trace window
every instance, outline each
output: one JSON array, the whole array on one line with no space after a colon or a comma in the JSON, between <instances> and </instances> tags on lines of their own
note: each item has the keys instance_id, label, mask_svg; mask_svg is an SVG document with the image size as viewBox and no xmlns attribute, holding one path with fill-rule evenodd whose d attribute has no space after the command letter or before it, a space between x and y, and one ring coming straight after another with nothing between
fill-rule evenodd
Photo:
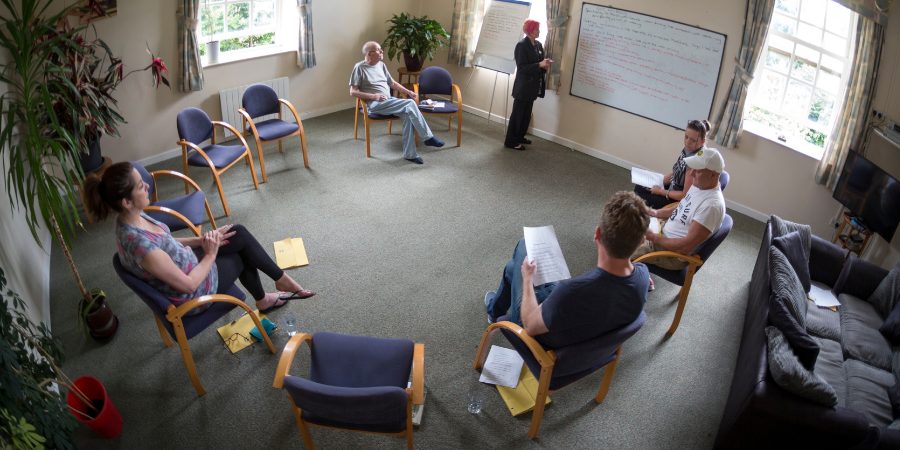
<instances>
[{"instance_id":1,"label":"window","mask_svg":"<svg viewBox=\"0 0 900 450\"><path fill-rule=\"evenodd\" d=\"M765 46L751 84L744 113L745 129L783 142L793 149L820 159L837 115L841 110L844 91L851 69L851 58L857 14L831 0L776 0Z\"/></svg>"},{"instance_id":2,"label":"window","mask_svg":"<svg viewBox=\"0 0 900 450\"><path fill-rule=\"evenodd\" d=\"M279 33L281 26L281 0L204 0L200 7L200 22L198 28L199 33L198 37L200 44L219 40L219 51L222 55L241 50L260 47L272 47L282 44L283 37ZM201 45L200 50L201 55L205 55L207 46Z\"/></svg>"}]
</instances>

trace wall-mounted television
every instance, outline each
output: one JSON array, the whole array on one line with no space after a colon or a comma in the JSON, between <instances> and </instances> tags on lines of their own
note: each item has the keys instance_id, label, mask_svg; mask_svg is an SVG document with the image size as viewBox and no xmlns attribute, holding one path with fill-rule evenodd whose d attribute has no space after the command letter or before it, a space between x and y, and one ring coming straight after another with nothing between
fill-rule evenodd
<instances>
[{"instance_id":1,"label":"wall-mounted television","mask_svg":"<svg viewBox=\"0 0 900 450\"><path fill-rule=\"evenodd\" d=\"M850 150L837 184L833 193L833 197L846 207L852 215L860 219L867 228L883 237L886 241L891 242L900 221L900 182L857 152Z\"/></svg>"}]
</instances>

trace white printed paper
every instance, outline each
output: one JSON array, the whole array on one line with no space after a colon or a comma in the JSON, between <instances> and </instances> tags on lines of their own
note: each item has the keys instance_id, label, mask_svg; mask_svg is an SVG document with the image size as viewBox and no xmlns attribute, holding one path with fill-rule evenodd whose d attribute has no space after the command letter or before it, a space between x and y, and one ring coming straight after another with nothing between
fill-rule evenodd
<instances>
[{"instance_id":1,"label":"white printed paper","mask_svg":"<svg viewBox=\"0 0 900 450\"><path fill-rule=\"evenodd\" d=\"M553 226L545 226L541 227L523 227L527 254L536 264L536 271L533 278L533 285L537 286L547 283L567 279L571 277L569 270L563 255Z\"/></svg>"},{"instance_id":2,"label":"white printed paper","mask_svg":"<svg viewBox=\"0 0 900 450\"><path fill-rule=\"evenodd\" d=\"M631 183L649 188L655 186L664 186L664 175L660 173L655 172L635 167L631 168Z\"/></svg>"},{"instance_id":3,"label":"white printed paper","mask_svg":"<svg viewBox=\"0 0 900 450\"><path fill-rule=\"evenodd\" d=\"M649 221L649 223L648 230L651 231L655 234L660 234L660 223L659 219L655 217L651 217Z\"/></svg>"},{"instance_id":4,"label":"white printed paper","mask_svg":"<svg viewBox=\"0 0 900 450\"><path fill-rule=\"evenodd\" d=\"M486 383L505 386L512 388L517 386L524 361L522 357L514 350L502 347L496 345L492 345L483 367L479 381Z\"/></svg>"},{"instance_id":5,"label":"white printed paper","mask_svg":"<svg viewBox=\"0 0 900 450\"><path fill-rule=\"evenodd\" d=\"M841 305L838 300L829 288L824 284L817 282L811 282L811 289L809 293L809 297L817 306L825 308L837 307Z\"/></svg>"}]
</instances>

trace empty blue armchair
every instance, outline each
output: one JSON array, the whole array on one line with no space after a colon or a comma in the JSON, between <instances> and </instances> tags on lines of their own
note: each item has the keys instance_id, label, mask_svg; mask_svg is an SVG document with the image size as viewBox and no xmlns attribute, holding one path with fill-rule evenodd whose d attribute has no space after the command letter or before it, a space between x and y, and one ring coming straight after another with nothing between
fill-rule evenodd
<instances>
[{"instance_id":1,"label":"empty blue armchair","mask_svg":"<svg viewBox=\"0 0 900 450\"><path fill-rule=\"evenodd\" d=\"M306 139L302 122L296 109L288 100L279 98L277 94L271 87L261 84L255 84L248 87L242 95L242 108L238 111L242 117L242 127L245 132L249 129L255 140L263 182L268 181L264 158L263 144L277 140L279 152L283 152L282 140L298 135L304 163L304 167L309 168ZM282 117L282 105L286 106L293 116L295 122L285 121ZM257 118L274 114L278 116L257 122L253 121Z\"/></svg>"},{"instance_id":2,"label":"empty blue armchair","mask_svg":"<svg viewBox=\"0 0 900 450\"><path fill-rule=\"evenodd\" d=\"M176 339L191 381L198 395L204 395L205 391L197 373L188 340L204 330L234 308L239 307L246 311L260 330L270 352L275 354L275 348L255 312L243 302L244 294L237 286L232 285L224 292L228 294L213 294L192 299L176 307L162 294L143 280L135 276L122 266L118 253L113 256L113 264L116 272L120 278L153 312L161 339L166 347L170 347L172 343L170 336ZM189 314L198 307L207 308L201 312Z\"/></svg>"},{"instance_id":3,"label":"empty blue armchair","mask_svg":"<svg viewBox=\"0 0 900 450\"><path fill-rule=\"evenodd\" d=\"M652 273L668 281L681 286L678 296L678 304L673 322L666 333L666 337L671 337L677 329L684 310L694 276L719 245L723 242L730 232L733 226L733 219L726 213L720 227L701 244L694 255L685 255L670 251L661 251L651 252L636 258L633 262L645 262ZM652 264L652 259L658 257L674 257L687 263L686 267L680 270L670 270L658 267Z\"/></svg>"},{"instance_id":4,"label":"empty blue armchair","mask_svg":"<svg viewBox=\"0 0 900 450\"><path fill-rule=\"evenodd\" d=\"M143 180L148 186L151 204L143 211L157 220L166 224L172 232L187 228L191 230L197 237L201 236L202 229L201 225L204 221L204 214L208 217L213 229L217 228L210 206L202 189L190 178L178 172L167 170L148 172L144 166L137 162L131 161L132 166L140 173ZM172 177L183 181L186 189L190 186L195 190L187 194L163 200L158 199L157 181L158 177Z\"/></svg>"},{"instance_id":5,"label":"empty blue armchair","mask_svg":"<svg viewBox=\"0 0 900 450\"><path fill-rule=\"evenodd\" d=\"M418 82L414 84L413 89L416 93L420 102L419 108L422 113L428 115L442 115L448 117L448 130L451 130L451 120L455 115L457 123L457 147L461 146L462 106L461 90L458 85L454 83L450 74L446 69L436 66L432 66L424 69L418 77ZM446 96L438 99L445 104L441 107L433 107L423 106L421 102L432 95Z\"/></svg>"},{"instance_id":6,"label":"empty blue armchair","mask_svg":"<svg viewBox=\"0 0 900 450\"><path fill-rule=\"evenodd\" d=\"M424 400L424 345L405 339L391 339L348 335L326 332L319 332L314 334L300 333L292 337L286 345L279 361L273 384L274 388L285 390L291 403L295 418L302 435L305 447L309 450L314 448L307 424L406 437L408 449L413 447L412 409L414 404L421 405ZM302 343L307 343L310 349L309 379L288 374L295 355Z\"/></svg>"},{"instance_id":7,"label":"empty blue armchair","mask_svg":"<svg viewBox=\"0 0 900 450\"><path fill-rule=\"evenodd\" d=\"M219 176L243 158L249 165L254 188L258 190L258 182L248 144L242 135L232 126L226 122L216 121L211 121L208 115L201 109L191 107L183 110L177 115L176 122L182 151L183 173L189 176L189 166L208 167L211 171L221 199L226 216L230 216L230 210ZM237 145L221 145L217 143L215 127L219 127L227 129L235 135L239 142ZM209 144L200 146L209 139Z\"/></svg>"},{"instance_id":8,"label":"empty blue armchair","mask_svg":"<svg viewBox=\"0 0 900 450\"><path fill-rule=\"evenodd\" d=\"M554 349L545 348L533 337L529 336L521 326L506 320L506 316L500 317L496 322L489 325L483 334L473 365L476 370L481 371L487 354L491 334L499 329L513 347L523 358L527 367L538 380L538 389L528 436L532 440L538 435L546 400L551 390L556 390L595 372L601 368L605 367L603 379L595 399L596 404L602 403L610 387L621 352L621 345L639 330L645 322L646 314L642 312L633 322L618 329L579 343Z\"/></svg>"}]
</instances>

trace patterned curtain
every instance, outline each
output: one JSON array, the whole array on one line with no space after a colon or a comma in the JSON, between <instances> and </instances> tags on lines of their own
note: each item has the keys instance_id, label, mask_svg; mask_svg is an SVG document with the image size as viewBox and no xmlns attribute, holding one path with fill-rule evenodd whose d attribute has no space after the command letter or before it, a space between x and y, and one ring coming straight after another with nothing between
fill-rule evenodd
<instances>
[{"instance_id":1,"label":"patterned curtain","mask_svg":"<svg viewBox=\"0 0 900 450\"><path fill-rule=\"evenodd\" d=\"M177 40L179 55L178 60L179 64L180 88L183 92L199 91L203 89L204 79L199 52L197 34L200 0L180 0L176 12L179 27Z\"/></svg>"},{"instance_id":2,"label":"patterned curtain","mask_svg":"<svg viewBox=\"0 0 900 450\"><path fill-rule=\"evenodd\" d=\"M859 149L868 131L867 121L871 107L882 47L884 42L884 27L870 19L860 16L857 22L857 27L852 67L853 67L844 97L843 106L836 119L834 128L823 156L816 169L815 180L832 190L841 172L844 161L850 148Z\"/></svg>"},{"instance_id":3,"label":"patterned curtain","mask_svg":"<svg viewBox=\"0 0 900 450\"><path fill-rule=\"evenodd\" d=\"M297 52L297 65L304 68L308 69L316 66L316 61L313 34L312 11L312 0L297 0L300 21L299 34L299 40Z\"/></svg>"},{"instance_id":4,"label":"patterned curtain","mask_svg":"<svg viewBox=\"0 0 900 450\"><path fill-rule=\"evenodd\" d=\"M742 116L749 85L753 78L753 74L766 39L770 21L773 13L775 0L747 0L744 28L741 47L736 62L734 74L726 100L713 116L713 133L717 143L727 147L736 147L742 128Z\"/></svg>"},{"instance_id":5,"label":"patterned curtain","mask_svg":"<svg viewBox=\"0 0 900 450\"><path fill-rule=\"evenodd\" d=\"M882 10L877 4L877 0L833 0L837 3L855 12L861 16L873 21L883 26L887 26L887 9Z\"/></svg>"},{"instance_id":6,"label":"patterned curtain","mask_svg":"<svg viewBox=\"0 0 900 450\"><path fill-rule=\"evenodd\" d=\"M484 13L484 0L454 0L452 25L449 31L451 37L448 58L448 63L464 67L471 67L477 39L477 34L480 30Z\"/></svg>"},{"instance_id":7,"label":"patterned curtain","mask_svg":"<svg viewBox=\"0 0 900 450\"><path fill-rule=\"evenodd\" d=\"M561 59L563 54L569 19L569 15L571 0L546 0L547 30L544 46L545 57L555 60L549 71L546 88L549 90L558 90L561 84Z\"/></svg>"}]
</instances>

